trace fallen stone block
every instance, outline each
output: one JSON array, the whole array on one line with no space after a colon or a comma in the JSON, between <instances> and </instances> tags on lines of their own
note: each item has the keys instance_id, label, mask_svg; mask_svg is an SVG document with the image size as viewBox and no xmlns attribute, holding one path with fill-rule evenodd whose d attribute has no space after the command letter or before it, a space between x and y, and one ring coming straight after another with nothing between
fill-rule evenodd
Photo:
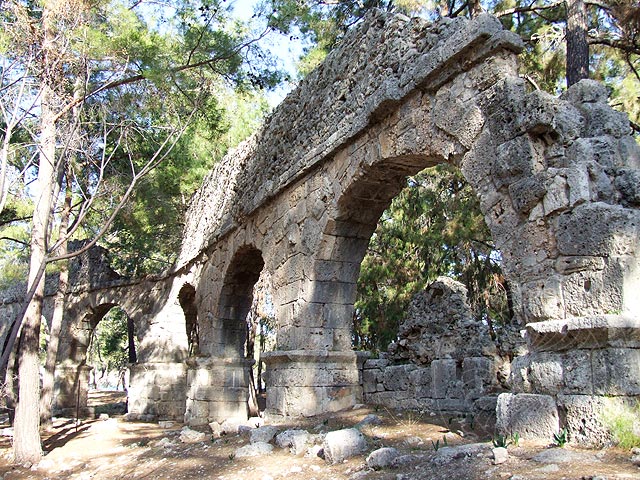
<instances>
[{"instance_id":1,"label":"fallen stone block","mask_svg":"<svg viewBox=\"0 0 640 480\"><path fill-rule=\"evenodd\" d=\"M250 457L268 455L272 453L274 447L270 444L265 442L258 442L256 443L252 443L236 449L235 454L235 458Z\"/></svg>"},{"instance_id":2,"label":"fallen stone block","mask_svg":"<svg viewBox=\"0 0 640 480\"><path fill-rule=\"evenodd\" d=\"M367 443L365 438L360 431L354 428L340 430L329 432L326 436L323 445L325 460L330 463L338 463L348 458L361 454L367 450Z\"/></svg>"},{"instance_id":3,"label":"fallen stone block","mask_svg":"<svg viewBox=\"0 0 640 480\"><path fill-rule=\"evenodd\" d=\"M392 465L393 461L400 455L397 449L390 447L384 447L376 450L370 453L366 460L367 466L375 470L386 468Z\"/></svg>"}]
</instances>

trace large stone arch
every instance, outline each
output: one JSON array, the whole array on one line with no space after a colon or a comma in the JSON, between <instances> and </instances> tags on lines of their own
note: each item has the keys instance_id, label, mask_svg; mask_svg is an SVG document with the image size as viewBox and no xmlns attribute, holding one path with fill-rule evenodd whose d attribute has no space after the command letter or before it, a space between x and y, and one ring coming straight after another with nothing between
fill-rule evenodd
<instances>
[{"instance_id":1,"label":"large stone arch","mask_svg":"<svg viewBox=\"0 0 640 480\"><path fill-rule=\"evenodd\" d=\"M556 349L577 351L587 347L578 338L637 324L638 309L630 292L638 285L637 261L638 231L637 188L638 150L631 136L627 117L608 108L605 88L591 82L582 82L560 98L529 90L518 76L516 55L522 45L489 16L427 24L420 20L375 13L346 38L344 44L277 109L263 131L217 167L194 198L187 224L180 263L211 271L206 276L220 279L227 258L245 243L259 244L274 282L274 301L278 325L277 351L268 355L268 412L277 415L306 415L345 407L359 399L358 356L350 349L350 329L358 268L378 218L404 184L406 176L443 161L458 167L478 195L484 216L504 260L504 269L512 288L517 319L530 331L532 353L522 360L525 373L533 368L530 362L559 362L555 353L540 356L535 351L549 349L549 337ZM550 394L549 387L515 379L514 391ZM214 299L205 309L215 314L218 305ZM554 402L570 391L556 389ZM633 355L628 341L620 355ZM198 289L209 290L202 277ZM595 393L593 382L586 391ZM601 346L612 347L608 339Z\"/></svg>"},{"instance_id":2,"label":"large stone arch","mask_svg":"<svg viewBox=\"0 0 640 480\"><path fill-rule=\"evenodd\" d=\"M185 418L191 425L246 415L247 372L251 362L243 357L243 321L252 288L262 268L271 275L277 328L277 350L267 356L267 411L273 415L309 415L351 406L362 397L358 355L351 350L351 324L359 266L379 216L403 186L406 176L444 161L460 169L479 197L481 208L502 257L512 290L516 315L528 333L529 353L514 362L513 395L502 402L508 424L520 401L539 400L544 407L564 409L571 424L571 414L607 395L621 397L640 396L640 379L629 366L637 364L640 307L633 292L638 286L640 153L630 133L628 118L607 106L606 90L595 82L583 81L558 98L528 89L516 72L520 40L487 14L471 20L447 19L434 23L375 11L345 37L344 42L275 110L262 131L218 163L191 201L178 263L161 278L145 280L136 288L114 286L110 292L135 308L141 325L140 365L132 372L133 392L130 408L135 413ZM190 356L186 323L196 317L199 328L199 349ZM87 305L99 305L90 289L82 297Z\"/></svg>"}]
</instances>

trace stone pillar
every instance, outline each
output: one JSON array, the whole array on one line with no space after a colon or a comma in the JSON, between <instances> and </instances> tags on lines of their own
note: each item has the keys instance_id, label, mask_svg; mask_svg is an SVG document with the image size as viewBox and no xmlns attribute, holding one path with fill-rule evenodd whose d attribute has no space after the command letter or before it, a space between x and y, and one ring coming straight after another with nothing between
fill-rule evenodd
<instances>
[{"instance_id":1,"label":"stone pillar","mask_svg":"<svg viewBox=\"0 0 640 480\"><path fill-rule=\"evenodd\" d=\"M54 406L53 411L55 415L64 416L75 416L76 413L82 417L88 417L93 416L93 410L88 407L89 377L92 367L85 365L76 365L65 363L57 366L55 372L54 395Z\"/></svg>"},{"instance_id":2,"label":"stone pillar","mask_svg":"<svg viewBox=\"0 0 640 480\"><path fill-rule=\"evenodd\" d=\"M187 367L184 362L174 363L149 363L130 364L130 384L128 388L128 412L135 416L147 415L162 419L182 420L185 410Z\"/></svg>"},{"instance_id":3,"label":"stone pillar","mask_svg":"<svg viewBox=\"0 0 640 480\"><path fill-rule=\"evenodd\" d=\"M249 371L255 360L240 358L229 358L197 357L188 360L187 385L189 386L186 399L186 409L184 415L184 422L192 426L205 425L213 421L221 422L227 419L245 421L248 417Z\"/></svg>"},{"instance_id":4,"label":"stone pillar","mask_svg":"<svg viewBox=\"0 0 640 480\"><path fill-rule=\"evenodd\" d=\"M352 351L319 351L293 350L291 351L277 351L265 353L262 358L267 367L265 377L268 388L266 414L272 417L286 417L309 416L336 411L350 407L362 401L362 388L359 374L364 357Z\"/></svg>"},{"instance_id":5,"label":"stone pillar","mask_svg":"<svg viewBox=\"0 0 640 480\"><path fill-rule=\"evenodd\" d=\"M509 418L514 417L507 406L521 403L520 397L530 403L535 396L536 412L547 412L544 418L555 419L556 431L560 424L569 430L572 442L590 445L603 445L611 439L603 421L608 409L614 409L621 405L634 403L640 394L640 319L621 315L600 315L596 316L534 323L527 325L526 333L530 347L530 354L514 359L512 367L512 381L515 394L498 405L499 427L504 431L519 428ZM529 428L519 419L521 436ZM558 406L556 411L547 407L552 404ZM552 432L548 430L545 435L550 437ZM531 417L532 421L541 419Z\"/></svg>"}]
</instances>

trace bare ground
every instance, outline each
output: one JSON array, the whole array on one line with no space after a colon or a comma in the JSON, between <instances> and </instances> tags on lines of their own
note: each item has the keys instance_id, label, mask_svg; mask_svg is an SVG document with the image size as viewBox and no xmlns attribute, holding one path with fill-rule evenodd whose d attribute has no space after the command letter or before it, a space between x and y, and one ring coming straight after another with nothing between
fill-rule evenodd
<instances>
[{"instance_id":1,"label":"bare ground","mask_svg":"<svg viewBox=\"0 0 640 480\"><path fill-rule=\"evenodd\" d=\"M9 438L3 438L0 444L0 474L3 480L87 479L172 479L263 480L287 479L292 480L346 480L367 479L386 480L437 479L456 480L479 479L547 480L604 478L609 479L640 479L640 468L631 463L629 452L614 448L599 450L581 450L568 445L562 453L569 461L544 463L532 459L550 446L521 440L518 447L510 446L508 462L493 466L489 436L476 427L474 431L462 420L424 414L363 408L303 420L294 424L278 426L282 428L305 428L311 432L326 431L353 426L373 412L382 419L381 425L369 425L362 428L371 451L382 446L396 447L403 454L412 454L411 461L401 468L376 471L366 468L365 454L331 466L318 456L297 456L276 447L273 454L267 456L235 458L235 449L248 443L248 436L232 435L195 444L183 444L178 437L182 425L177 424L167 429L160 428L157 423L124 422L118 415L105 420L84 421L78 425L72 419L57 419L52 430L44 435L45 456L39 464L30 468L11 464L11 446ZM435 452L434 443L444 444L444 436L449 446L488 441L487 447L477 454L451 460L439 465L432 460L444 451ZM116 411L120 405L113 403L122 399L94 395L93 401L104 404L98 407L103 411Z\"/></svg>"}]
</instances>

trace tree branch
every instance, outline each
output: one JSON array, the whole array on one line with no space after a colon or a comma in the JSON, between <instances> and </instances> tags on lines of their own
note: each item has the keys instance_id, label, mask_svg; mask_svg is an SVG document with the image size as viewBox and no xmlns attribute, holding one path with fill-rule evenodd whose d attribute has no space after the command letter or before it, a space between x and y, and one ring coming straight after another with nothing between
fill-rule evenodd
<instances>
[{"instance_id":1,"label":"tree branch","mask_svg":"<svg viewBox=\"0 0 640 480\"><path fill-rule=\"evenodd\" d=\"M63 107L53 120L56 122L70 110L77 105L102 92L141 81L146 78L142 73L117 80L111 81L104 84L92 91L77 99L75 99ZM226 54L197 62L192 64L190 63L166 70L168 74L174 74L231 59L241 51L260 40L271 30L268 26L259 36L237 46Z\"/></svg>"},{"instance_id":2,"label":"tree branch","mask_svg":"<svg viewBox=\"0 0 640 480\"><path fill-rule=\"evenodd\" d=\"M525 13L529 12L538 13L536 12L552 9L564 4L566 0L557 0L547 5L535 5L535 0L528 6L523 6L506 9L498 12L493 13L493 15L499 18L517 13Z\"/></svg>"}]
</instances>

